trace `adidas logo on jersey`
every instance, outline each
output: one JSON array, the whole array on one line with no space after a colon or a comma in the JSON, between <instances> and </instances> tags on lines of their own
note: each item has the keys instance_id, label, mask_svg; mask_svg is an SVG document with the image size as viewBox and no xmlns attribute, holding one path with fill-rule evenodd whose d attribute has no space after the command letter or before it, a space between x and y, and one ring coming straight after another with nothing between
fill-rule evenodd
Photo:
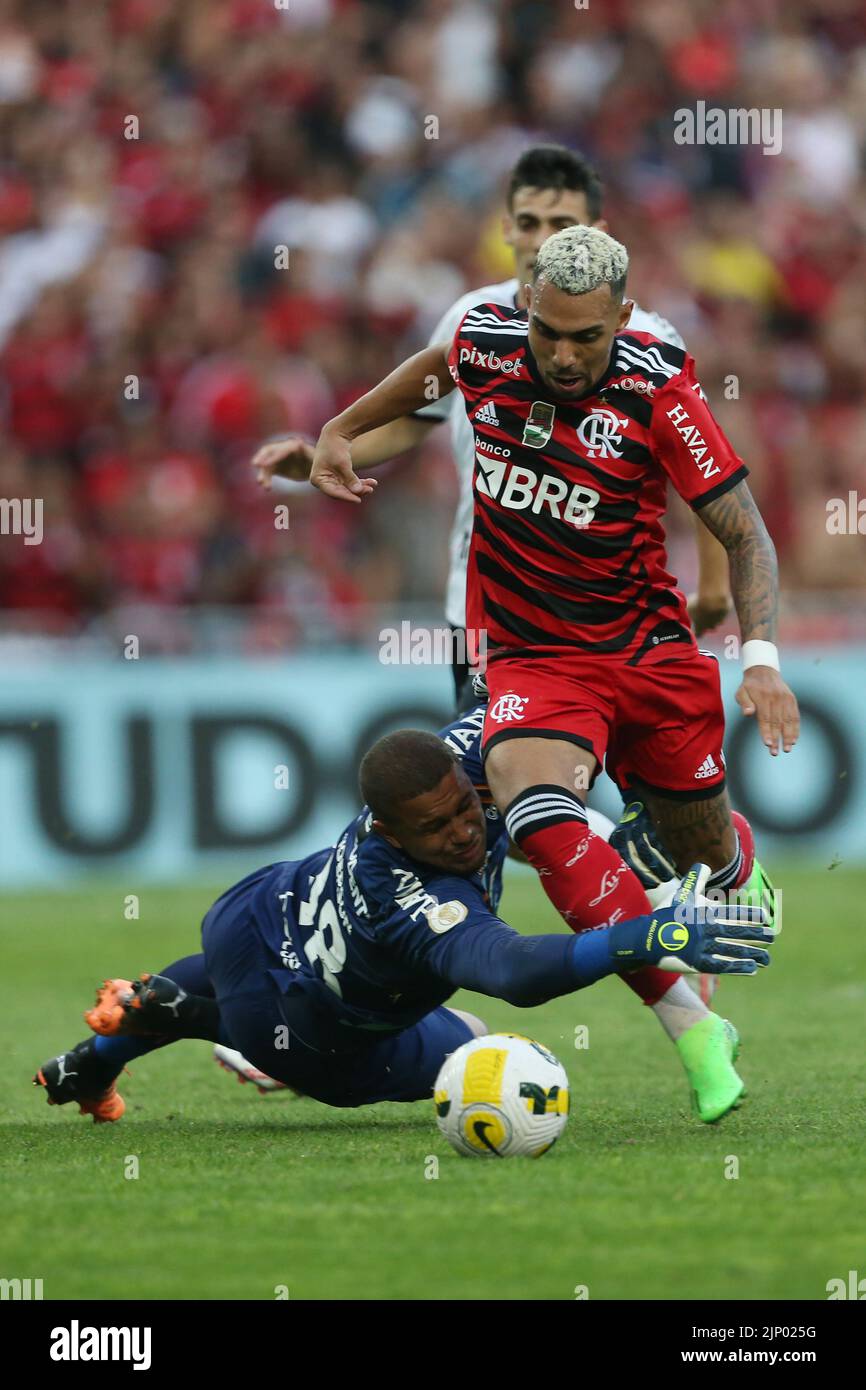
<instances>
[{"instance_id":1,"label":"adidas logo on jersey","mask_svg":"<svg viewBox=\"0 0 866 1390\"><path fill-rule=\"evenodd\" d=\"M516 375L520 369L520 359L510 360L500 358L493 350L484 353L480 352L474 347L470 348L461 348L459 354L459 363L467 363L494 372L499 372Z\"/></svg>"},{"instance_id":2,"label":"adidas logo on jersey","mask_svg":"<svg viewBox=\"0 0 866 1390\"><path fill-rule=\"evenodd\" d=\"M494 402L489 400L476 412L475 419L476 422L499 426L499 422Z\"/></svg>"},{"instance_id":3,"label":"adidas logo on jersey","mask_svg":"<svg viewBox=\"0 0 866 1390\"><path fill-rule=\"evenodd\" d=\"M707 755L694 775L695 779L702 780L717 775L720 770L713 759L712 755Z\"/></svg>"}]
</instances>

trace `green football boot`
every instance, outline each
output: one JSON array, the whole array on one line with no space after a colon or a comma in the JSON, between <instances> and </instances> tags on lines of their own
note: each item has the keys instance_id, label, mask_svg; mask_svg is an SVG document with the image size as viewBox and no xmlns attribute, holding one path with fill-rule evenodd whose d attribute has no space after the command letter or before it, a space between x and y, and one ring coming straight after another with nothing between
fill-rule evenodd
<instances>
[{"instance_id":1,"label":"green football boot","mask_svg":"<svg viewBox=\"0 0 866 1390\"><path fill-rule=\"evenodd\" d=\"M687 1074L691 1092L693 1109L703 1123L714 1123L739 1105L745 1093L745 1085L734 1069L740 1046L738 1033L733 1024L717 1015L711 1014L690 1027L675 1043Z\"/></svg>"},{"instance_id":2,"label":"green football boot","mask_svg":"<svg viewBox=\"0 0 866 1390\"><path fill-rule=\"evenodd\" d=\"M777 914L777 909L781 904L777 902L776 891L766 872L755 858L750 878L740 888L731 890L728 896L731 905L763 908L767 926L772 929L781 929L781 921ZM703 974L696 976L689 976L685 978L707 1007L711 1007L714 996L721 982L721 975Z\"/></svg>"},{"instance_id":3,"label":"green football boot","mask_svg":"<svg viewBox=\"0 0 866 1390\"><path fill-rule=\"evenodd\" d=\"M756 858L750 877L733 895L738 905L763 908L766 915L766 925L771 928L776 927L776 891L766 872Z\"/></svg>"}]
</instances>

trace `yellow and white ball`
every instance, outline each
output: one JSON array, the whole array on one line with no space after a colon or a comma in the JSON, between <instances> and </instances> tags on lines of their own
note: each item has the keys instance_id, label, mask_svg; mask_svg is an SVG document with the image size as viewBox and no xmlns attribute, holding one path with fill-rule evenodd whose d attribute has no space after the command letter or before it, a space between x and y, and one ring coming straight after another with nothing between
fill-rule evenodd
<instances>
[{"instance_id":1,"label":"yellow and white ball","mask_svg":"<svg viewBox=\"0 0 866 1390\"><path fill-rule=\"evenodd\" d=\"M460 1155L484 1157L539 1156L548 1150L564 1130L568 1114L569 1100L568 1078L562 1065L543 1045L521 1035L509 1033L481 1036L463 1045L446 1059L435 1082L434 1098L438 1127Z\"/></svg>"}]
</instances>

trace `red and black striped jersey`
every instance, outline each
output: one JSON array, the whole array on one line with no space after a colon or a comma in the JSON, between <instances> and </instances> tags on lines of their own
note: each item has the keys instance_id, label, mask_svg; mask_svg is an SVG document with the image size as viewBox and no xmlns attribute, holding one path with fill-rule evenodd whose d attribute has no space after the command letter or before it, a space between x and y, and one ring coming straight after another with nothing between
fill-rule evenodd
<instances>
[{"instance_id":1,"label":"red and black striped jersey","mask_svg":"<svg viewBox=\"0 0 866 1390\"><path fill-rule=\"evenodd\" d=\"M645 333L624 331L615 337L608 369L591 394L567 403L551 397L529 349L527 312L492 303L470 308L458 328L449 356L449 369L462 394L475 437L474 516L467 584L467 628L487 634L488 651L577 649L615 655L629 663L663 658L670 645L694 643L683 597L668 569L663 524L668 480L695 509L735 486L748 472L711 415L688 352Z\"/></svg>"}]
</instances>

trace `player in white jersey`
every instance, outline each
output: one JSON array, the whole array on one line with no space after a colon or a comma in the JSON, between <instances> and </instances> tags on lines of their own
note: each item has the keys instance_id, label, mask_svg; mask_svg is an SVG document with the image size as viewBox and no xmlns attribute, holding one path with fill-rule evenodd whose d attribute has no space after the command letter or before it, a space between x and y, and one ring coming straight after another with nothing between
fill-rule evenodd
<instances>
[{"instance_id":1,"label":"player in white jersey","mask_svg":"<svg viewBox=\"0 0 866 1390\"><path fill-rule=\"evenodd\" d=\"M547 237L570 225L608 226L602 217L602 186L596 173L583 158L562 146L547 145L528 148L511 171L502 234L515 255L515 278L471 291L456 301L440 320L429 339L432 345L452 339L466 311L476 304L492 302L522 308L524 287L531 279L536 255ZM450 420L453 455L461 491L450 539L450 563L445 606L446 619L455 630L465 629L466 572L473 513L474 437L458 393L454 392L416 413L364 434L352 443L354 468L365 469L387 461L420 444L437 424ZM695 522L699 556L698 589L688 600L689 613L698 635L716 625L730 608L727 554L696 515ZM260 483L268 488L274 475L300 480L309 476L314 444L295 435L265 443L251 462ZM634 304L629 326L632 330L647 331L679 347L686 346L670 322ZM467 675L467 662L456 660L453 668L458 705L463 701Z\"/></svg>"}]
</instances>

